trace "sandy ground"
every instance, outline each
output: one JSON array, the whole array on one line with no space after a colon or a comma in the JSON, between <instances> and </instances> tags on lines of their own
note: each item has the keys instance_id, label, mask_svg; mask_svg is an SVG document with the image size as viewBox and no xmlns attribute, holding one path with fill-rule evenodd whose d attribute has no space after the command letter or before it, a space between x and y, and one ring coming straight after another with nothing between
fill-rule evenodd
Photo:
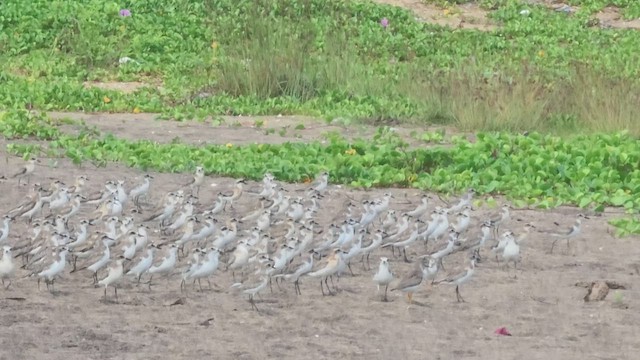
<instances>
[{"instance_id":1,"label":"sandy ground","mask_svg":"<svg viewBox=\"0 0 640 360\"><path fill-rule=\"evenodd\" d=\"M414 0L372 0L376 2L406 8L414 12L419 19L431 23L452 28L469 29L483 31L491 31L500 26L489 17L490 11L479 6L478 2L470 1L466 3L458 5L454 4L445 8L439 6L428 1ZM640 19L624 20L619 8L613 6L609 6L593 15L593 24L606 28L631 29L640 29ZM526 3L535 4L540 4L554 10L562 9L570 6L565 2L558 0L526 0L521 2L523 3L523 10L527 7ZM581 8L577 6L571 6L570 11L575 12Z\"/></svg>"},{"instance_id":2,"label":"sandy ground","mask_svg":"<svg viewBox=\"0 0 640 360\"><path fill-rule=\"evenodd\" d=\"M290 142L326 141L327 133L338 133L347 139L372 138L379 127L363 124L351 124L347 126L303 116L223 116L214 122L211 118L201 122L195 121L185 122L158 120L158 114L148 113L131 114L123 113L87 113L47 112L48 116L65 124L60 129L73 135L92 127L101 132L117 134L121 138L130 140L145 139L165 143L178 139L182 142L195 145L212 144L227 144L242 145L256 143L276 144ZM416 127L400 125L391 128L412 147L422 146L441 145L420 140L420 136L426 132L444 131L443 145L448 144L452 135L465 136L472 141L474 134L462 134L451 127L442 126Z\"/></svg>"},{"instance_id":3,"label":"sandy ground","mask_svg":"<svg viewBox=\"0 0 640 360\"><path fill-rule=\"evenodd\" d=\"M391 302L383 302L371 279L381 256L391 257L391 270L400 278L413 266L391 255L389 250L377 250L370 259L373 270L364 269L359 262L353 263L354 277L347 273L337 282L340 290L335 296L322 296L317 282L309 278L301 279L302 296L296 296L291 283L264 290L257 302L260 312L254 311L246 298L229 290L234 279L223 268L212 277L213 290L190 287L186 295L181 293L179 273L168 279L156 279L150 292L146 286L136 287L129 280L121 284L118 303L113 302L113 290L109 290L109 302L102 301L103 289L92 286L91 274L85 271L65 275L56 285L56 294L37 288L36 277L29 277L30 271L21 269L9 290L0 289L0 359L137 359L141 358L290 359L391 359L633 359L640 349L637 335L640 301L638 290L640 248L635 237L619 239L611 237L607 219L618 214L607 214L586 221L584 234L567 249L563 243L554 254L549 254L550 239L536 232L522 245L523 259L519 271L502 269L486 252L472 280L460 289L467 303L457 303L453 287L443 284L432 287L424 284L414 296L417 303L409 306L406 299L396 292L390 293ZM61 160L56 168L47 167L46 158L31 180L46 184L57 178L71 184L77 174L87 174L91 180L87 193L99 190L106 179L125 179L129 188L140 181L142 172L116 165L97 169L90 165L80 169ZM383 190L361 191L331 186L329 196L322 201L318 221L324 229L333 221L343 221L346 201L379 198ZM553 220L570 227L578 210L570 207L548 211L514 210L511 222L505 228L520 233L524 222L532 222L539 228L554 228ZM586 303L582 300L587 290L574 284L601 279L617 281L628 287L617 295L612 291L603 302ZM151 197L155 200L189 180L189 174L154 174ZM0 214L7 211L27 193L26 185L16 190L15 178L1 183ZM200 203L212 205L214 193L231 188L234 179L208 177L200 193ZM405 211L417 206L420 191L407 189L389 189L395 195L390 208ZM234 210L220 217L221 222L255 208L257 204L256 196L244 193ZM465 254L458 254L445 260L446 271L439 274L438 279L463 268ZM407 250L410 258L442 248L444 243L416 244ZM11 230L9 244L15 244L28 235L26 223L16 223ZM2 174L14 172L23 160L3 154ZM495 210L481 207L474 211L471 236L477 231L479 221ZM194 132L188 127L175 127L165 140ZM198 133L215 138L217 129L203 127ZM307 186L286 184L286 188L295 195L305 194L296 190ZM497 336L494 330L506 326L513 336ZM113 129L120 136L126 135L127 128ZM162 243L161 235L152 233L151 238ZM255 224L241 224L242 231ZM177 269L187 266L184 258ZM6 142L0 141L0 149L5 149ZM258 184L250 183L248 188L257 188ZM443 205L438 199L431 206ZM282 226L272 231L280 234Z\"/></svg>"}]
</instances>

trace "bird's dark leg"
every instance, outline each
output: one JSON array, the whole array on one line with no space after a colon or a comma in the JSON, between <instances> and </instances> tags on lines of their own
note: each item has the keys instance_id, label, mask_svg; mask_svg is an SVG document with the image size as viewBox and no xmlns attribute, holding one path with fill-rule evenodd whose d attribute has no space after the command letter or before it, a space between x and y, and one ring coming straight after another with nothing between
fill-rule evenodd
<instances>
[{"instance_id":1,"label":"bird's dark leg","mask_svg":"<svg viewBox=\"0 0 640 360\"><path fill-rule=\"evenodd\" d=\"M555 246L558 240L557 238L556 240L554 240L551 247L550 252L552 255Z\"/></svg>"}]
</instances>

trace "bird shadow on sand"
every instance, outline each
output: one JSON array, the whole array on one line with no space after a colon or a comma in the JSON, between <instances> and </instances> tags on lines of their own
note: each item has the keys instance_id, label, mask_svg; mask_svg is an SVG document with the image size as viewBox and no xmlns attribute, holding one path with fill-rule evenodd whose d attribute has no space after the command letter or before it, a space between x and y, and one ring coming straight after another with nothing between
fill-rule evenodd
<instances>
[{"instance_id":1,"label":"bird shadow on sand","mask_svg":"<svg viewBox=\"0 0 640 360\"><path fill-rule=\"evenodd\" d=\"M409 308L414 305L417 306L421 307L425 307L430 308L431 306L430 304L417 301L413 300L411 304L407 304Z\"/></svg>"},{"instance_id":2,"label":"bird shadow on sand","mask_svg":"<svg viewBox=\"0 0 640 360\"><path fill-rule=\"evenodd\" d=\"M106 299L103 297L98 301L101 303L107 305L120 305L123 304L119 301L110 298Z\"/></svg>"},{"instance_id":3,"label":"bird shadow on sand","mask_svg":"<svg viewBox=\"0 0 640 360\"><path fill-rule=\"evenodd\" d=\"M71 291L57 290L57 289L52 291L48 291L51 296L56 297L68 296L71 295Z\"/></svg>"}]
</instances>

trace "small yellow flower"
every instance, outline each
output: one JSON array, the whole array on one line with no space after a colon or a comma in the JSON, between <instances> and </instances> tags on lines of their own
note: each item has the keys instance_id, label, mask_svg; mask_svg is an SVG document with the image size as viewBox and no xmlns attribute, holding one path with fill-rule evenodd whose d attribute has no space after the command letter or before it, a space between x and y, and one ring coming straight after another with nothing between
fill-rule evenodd
<instances>
[{"instance_id":1,"label":"small yellow flower","mask_svg":"<svg viewBox=\"0 0 640 360\"><path fill-rule=\"evenodd\" d=\"M108 103L107 104L111 102L111 99L109 98L110 97L104 96L103 101L104 103Z\"/></svg>"},{"instance_id":2,"label":"small yellow flower","mask_svg":"<svg viewBox=\"0 0 640 360\"><path fill-rule=\"evenodd\" d=\"M545 53L544 50L540 50L538 53L538 56L541 57L545 57Z\"/></svg>"},{"instance_id":3,"label":"small yellow flower","mask_svg":"<svg viewBox=\"0 0 640 360\"><path fill-rule=\"evenodd\" d=\"M217 41L213 41L211 44L211 48L215 50L216 49L219 47L219 43Z\"/></svg>"},{"instance_id":4,"label":"small yellow flower","mask_svg":"<svg viewBox=\"0 0 640 360\"><path fill-rule=\"evenodd\" d=\"M451 13L450 9L444 9L443 12L444 15L449 15Z\"/></svg>"},{"instance_id":5,"label":"small yellow flower","mask_svg":"<svg viewBox=\"0 0 640 360\"><path fill-rule=\"evenodd\" d=\"M232 148L233 146L233 144L231 143L227 143L225 146L228 148Z\"/></svg>"},{"instance_id":6,"label":"small yellow flower","mask_svg":"<svg viewBox=\"0 0 640 360\"><path fill-rule=\"evenodd\" d=\"M346 149L345 154L350 155L354 155L356 154L356 150L352 148L347 150Z\"/></svg>"},{"instance_id":7,"label":"small yellow flower","mask_svg":"<svg viewBox=\"0 0 640 360\"><path fill-rule=\"evenodd\" d=\"M133 110L133 111L134 114L138 114L142 111L137 107L136 106Z\"/></svg>"}]
</instances>

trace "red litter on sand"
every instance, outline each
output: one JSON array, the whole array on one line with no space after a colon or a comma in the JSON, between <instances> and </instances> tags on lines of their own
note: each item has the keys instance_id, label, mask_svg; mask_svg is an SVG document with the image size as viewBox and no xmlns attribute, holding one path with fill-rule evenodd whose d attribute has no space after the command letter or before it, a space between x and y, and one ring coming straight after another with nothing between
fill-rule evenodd
<instances>
[{"instance_id":1,"label":"red litter on sand","mask_svg":"<svg viewBox=\"0 0 640 360\"><path fill-rule=\"evenodd\" d=\"M494 333L497 335L508 336L512 336L510 332L505 328L507 327L501 327L494 331Z\"/></svg>"}]
</instances>

